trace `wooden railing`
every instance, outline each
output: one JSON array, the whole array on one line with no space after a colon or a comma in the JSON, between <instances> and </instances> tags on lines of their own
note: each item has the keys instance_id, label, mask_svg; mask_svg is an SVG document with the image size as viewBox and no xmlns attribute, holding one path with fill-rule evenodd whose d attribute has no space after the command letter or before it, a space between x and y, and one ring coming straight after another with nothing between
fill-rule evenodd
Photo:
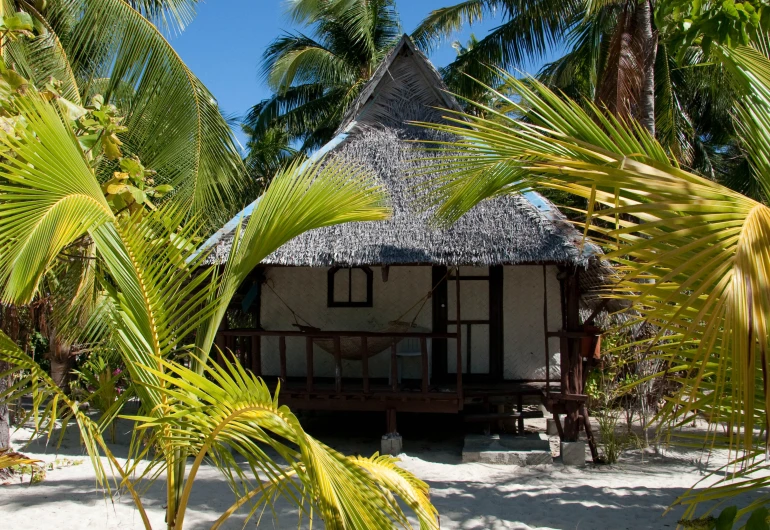
<instances>
[{"instance_id":1,"label":"wooden railing","mask_svg":"<svg viewBox=\"0 0 770 530\"><path fill-rule=\"evenodd\" d=\"M291 337L301 337L305 339L305 389L308 394L313 393L316 389L314 369L314 342L320 339L332 340L335 371L334 382L334 391L339 394L344 393L341 341L342 337L358 338L360 342L362 391L364 395L371 393L372 389L369 367L370 353L368 349L370 339L390 339L390 392L397 393L402 390L398 375L398 352L397 345L400 339L415 338L419 339L421 355L420 372L421 394L430 394L428 340L457 340L456 366L457 374L457 397L462 403L462 357L459 333L343 331L283 331L244 329L219 330L216 343L221 351L230 351L238 357L240 362L258 376L263 376L262 363L262 337L278 337L278 350L280 367L278 376L284 382L288 380L286 338Z\"/></svg>"}]
</instances>

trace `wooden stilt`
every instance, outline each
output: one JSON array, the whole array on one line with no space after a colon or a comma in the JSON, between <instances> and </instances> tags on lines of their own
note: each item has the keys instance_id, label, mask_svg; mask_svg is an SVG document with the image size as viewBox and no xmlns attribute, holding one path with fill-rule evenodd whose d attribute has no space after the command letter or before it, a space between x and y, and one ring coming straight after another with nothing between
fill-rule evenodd
<instances>
[{"instance_id":1,"label":"wooden stilt","mask_svg":"<svg viewBox=\"0 0 770 530\"><path fill-rule=\"evenodd\" d=\"M583 404L580 409L580 413L583 420L583 424L588 442L591 452L594 463L599 463L599 456L596 441L593 434L591 426L587 408L585 404Z\"/></svg>"},{"instance_id":2,"label":"wooden stilt","mask_svg":"<svg viewBox=\"0 0 770 530\"><path fill-rule=\"evenodd\" d=\"M286 336L279 336L279 347L280 369L280 375L282 382L285 382L287 377L286 349Z\"/></svg>"},{"instance_id":3,"label":"wooden stilt","mask_svg":"<svg viewBox=\"0 0 770 530\"><path fill-rule=\"evenodd\" d=\"M256 335L251 337L252 346L251 349L251 370L256 376L261 377L262 375L262 366L261 343L261 337Z\"/></svg>"},{"instance_id":4,"label":"wooden stilt","mask_svg":"<svg viewBox=\"0 0 770 530\"><path fill-rule=\"evenodd\" d=\"M342 373L341 350L341 344L340 337L335 337L333 341L334 346L335 368L335 390L338 394L342 392Z\"/></svg>"},{"instance_id":5,"label":"wooden stilt","mask_svg":"<svg viewBox=\"0 0 770 530\"><path fill-rule=\"evenodd\" d=\"M364 393L368 394L370 390L369 374L368 365L368 342L366 336L361 336L361 353L362 367L363 389Z\"/></svg>"},{"instance_id":6,"label":"wooden stilt","mask_svg":"<svg viewBox=\"0 0 770 530\"><path fill-rule=\"evenodd\" d=\"M397 416L396 409L388 409L386 412L387 430L387 434L397 433Z\"/></svg>"},{"instance_id":7,"label":"wooden stilt","mask_svg":"<svg viewBox=\"0 0 770 530\"><path fill-rule=\"evenodd\" d=\"M564 438L564 430L562 426L559 414L555 413L553 413L553 419L556 425L558 434L561 440L565 439Z\"/></svg>"},{"instance_id":8,"label":"wooden stilt","mask_svg":"<svg viewBox=\"0 0 770 530\"><path fill-rule=\"evenodd\" d=\"M313 340L310 336L306 340L306 388L308 393L313 392L313 374L314 370L313 351Z\"/></svg>"}]
</instances>

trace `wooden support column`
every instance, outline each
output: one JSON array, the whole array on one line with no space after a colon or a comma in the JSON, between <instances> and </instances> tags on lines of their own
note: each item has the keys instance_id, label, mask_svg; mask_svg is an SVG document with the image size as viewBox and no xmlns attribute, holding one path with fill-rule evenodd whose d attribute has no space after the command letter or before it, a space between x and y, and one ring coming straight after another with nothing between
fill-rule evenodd
<instances>
[{"instance_id":1,"label":"wooden support column","mask_svg":"<svg viewBox=\"0 0 770 530\"><path fill-rule=\"evenodd\" d=\"M306 386L307 392L313 392L313 374L314 370L313 361L313 350L314 346L312 337L307 337L306 342Z\"/></svg>"},{"instance_id":2,"label":"wooden support column","mask_svg":"<svg viewBox=\"0 0 770 530\"><path fill-rule=\"evenodd\" d=\"M567 365L562 367L563 379L566 383L561 392L570 395L582 395L582 360L580 355L581 339L565 337L567 347L566 356L562 353L562 358L567 358ZM566 316L567 332L580 332L579 307L579 270L577 270L566 278L566 306L567 312ZM564 426L564 441L577 441L580 429L580 402L570 400L565 402L566 414Z\"/></svg>"},{"instance_id":3,"label":"wooden support column","mask_svg":"<svg viewBox=\"0 0 770 530\"><path fill-rule=\"evenodd\" d=\"M362 368L363 390L365 394L368 394L370 390L370 386L368 364L368 350L367 337L362 335L361 340L361 350Z\"/></svg>"},{"instance_id":4,"label":"wooden support column","mask_svg":"<svg viewBox=\"0 0 770 530\"><path fill-rule=\"evenodd\" d=\"M457 390L460 410L463 406L463 391L462 382L463 378L462 361L461 313L460 290L460 269L458 265L455 270L456 309L456 331L457 335L456 339L457 343L456 359L457 373L456 375L457 379ZM470 352L467 353L470 357Z\"/></svg>"},{"instance_id":5,"label":"wooden support column","mask_svg":"<svg viewBox=\"0 0 770 530\"><path fill-rule=\"evenodd\" d=\"M282 382L285 382L287 378L286 347L286 336L279 336L279 348L280 370L280 377Z\"/></svg>"},{"instance_id":6,"label":"wooden support column","mask_svg":"<svg viewBox=\"0 0 770 530\"><path fill-rule=\"evenodd\" d=\"M428 375L429 371L428 356L427 341L425 337L419 337L420 344L422 367L422 393L427 395L429 386L429 379Z\"/></svg>"},{"instance_id":7,"label":"wooden support column","mask_svg":"<svg viewBox=\"0 0 770 530\"><path fill-rule=\"evenodd\" d=\"M397 344L394 338L391 345L391 385L393 393L398 391L398 373Z\"/></svg>"},{"instance_id":8,"label":"wooden support column","mask_svg":"<svg viewBox=\"0 0 770 530\"><path fill-rule=\"evenodd\" d=\"M542 265L543 275L543 318L544 340L545 363L546 373L545 377L546 381L546 398L550 398L550 377L551 373L550 364L549 336L548 321L548 309L547 274L546 265Z\"/></svg>"},{"instance_id":9,"label":"wooden support column","mask_svg":"<svg viewBox=\"0 0 770 530\"><path fill-rule=\"evenodd\" d=\"M251 356L250 354L251 368L252 372L258 377L262 377L262 366L261 343L261 337L257 335L251 336Z\"/></svg>"},{"instance_id":10,"label":"wooden support column","mask_svg":"<svg viewBox=\"0 0 770 530\"><path fill-rule=\"evenodd\" d=\"M387 429L387 434L392 434L397 433L397 416L396 409L389 409L386 411Z\"/></svg>"},{"instance_id":11,"label":"wooden support column","mask_svg":"<svg viewBox=\"0 0 770 530\"><path fill-rule=\"evenodd\" d=\"M341 344L340 337L338 336L333 339L334 348L335 366L335 390L338 394L342 392L342 373L341 350Z\"/></svg>"}]
</instances>

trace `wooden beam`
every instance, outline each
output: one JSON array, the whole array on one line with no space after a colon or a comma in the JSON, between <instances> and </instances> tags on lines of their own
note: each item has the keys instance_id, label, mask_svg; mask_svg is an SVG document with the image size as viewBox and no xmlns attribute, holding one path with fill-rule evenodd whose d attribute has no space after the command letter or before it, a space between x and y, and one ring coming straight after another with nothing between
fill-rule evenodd
<instances>
[{"instance_id":1,"label":"wooden beam","mask_svg":"<svg viewBox=\"0 0 770 530\"><path fill-rule=\"evenodd\" d=\"M307 337L306 342L306 386L308 393L313 392L313 374L314 370L313 363L313 350L314 346L312 337Z\"/></svg>"},{"instance_id":2,"label":"wooden beam","mask_svg":"<svg viewBox=\"0 0 770 530\"><path fill-rule=\"evenodd\" d=\"M456 372L457 386L457 390L461 405L463 402L463 393L462 382L463 378L462 361L461 320L460 282L459 278L460 272L458 266L456 272L455 286L456 294L456 339L457 343L456 360L457 374Z\"/></svg>"},{"instance_id":3,"label":"wooden beam","mask_svg":"<svg viewBox=\"0 0 770 530\"><path fill-rule=\"evenodd\" d=\"M282 381L286 381L287 377L286 352L286 336L279 336L279 347L280 369L280 377Z\"/></svg>"},{"instance_id":4,"label":"wooden beam","mask_svg":"<svg viewBox=\"0 0 770 530\"><path fill-rule=\"evenodd\" d=\"M253 336L251 339L251 370L256 376L261 377L262 375L262 366L261 343L261 337L257 336Z\"/></svg>"},{"instance_id":5,"label":"wooden beam","mask_svg":"<svg viewBox=\"0 0 770 530\"><path fill-rule=\"evenodd\" d=\"M427 339L423 337L420 338L420 343L422 366L422 394L428 394L429 384L428 376L429 370L428 352L427 345Z\"/></svg>"},{"instance_id":6,"label":"wooden beam","mask_svg":"<svg viewBox=\"0 0 770 530\"><path fill-rule=\"evenodd\" d=\"M548 305L547 301L548 297L547 288L547 270L545 265L542 266L543 276L543 318L544 340L545 363L546 371L546 396L550 396L550 357L549 342L548 319Z\"/></svg>"},{"instance_id":7,"label":"wooden beam","mask_svg":"<svg viewBox=\"0 0 770 530\"><path fill-rule=\"evenodd\" d=\"M363 336L361 338L361 351L362 367L363 389L364 393L367 394L370 392L370 386L368 364L368 350L367 337Z\"/></svg>"},{"instance_id":8,"label":"wooden beam","mask_svg":"<svg viewBox=\"0 0 770 530\"><path fill-rule=\"evenodd\" d=\"M393 393L398 391L398 373L397 344L395 340L391 344L391 384Z\"/></svg>"},{"instance_id":9,"label":"wooden beam","mask_svg":"<svg viewBox=\"0 0 770 530\"><path fill-rule=\"evenodd\" d=\"M335 337L333 340L334 347L335 367L335 389L338 393L342 392L342 373L341 350L341 346L340 337Z\"/></svg>"}]
</instances>

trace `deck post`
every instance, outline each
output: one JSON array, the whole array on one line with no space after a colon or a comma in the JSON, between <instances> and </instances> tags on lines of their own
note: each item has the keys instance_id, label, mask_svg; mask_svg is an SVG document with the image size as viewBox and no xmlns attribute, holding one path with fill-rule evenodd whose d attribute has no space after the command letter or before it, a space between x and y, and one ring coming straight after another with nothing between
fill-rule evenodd
<instances>
[{"instance_id":1,"label":"deck post","mask_svg":"<svg viewBox=\"0 0 770 530\"><path fill-rule=\"evenodd\" d=\"M567 359L566 365L562 366L562 380L565 385L562 389L562 394L582 394L582 361L579 350L580 346L579 339L570 338L565 336L566 350L562 357ZM573 332L580 331L579 314L579 271L574 272L566 278L566 313L567 332ZM579 401L567 400L565 404L564 441L578 441L580 426Z\"/></svg>"},{"instance_id":2,"label":"deck post","mask_svg":"<svg viewBox=\"0 0 770 530\"><path fill-rule=\"evenodd\" d=\"M428 356L427 345L427 339L424 337L420 337L421 358L422 362L422 394L428 394L429 380L428 376L429 370Z\"/></svg>"},{"instance_id":3,"label":"deck post","mask_svg":"<svg viewBox=\"0 0 770 530\"><path fill-rule=\"evenodd\" d=\"M456 310L456 340L457 344L456 349L456 369L458 401L458 407L462 409L464 403L462 381L463 377L462 356L461 318L460 295L460 269L458 265L455 270Z\"/></svg>"},{"instance_id":4,"label":"deck post","mask_svg":"<svg viewBox=\"0 0 770 530\"><path fill-rule=\"evenodd\" d=\"M550 398L550 362L549 339L548 321L547 286L547 274L546 265L542 265L543 275L543 317L544 339L545 362L546 372L545 376L546 382L546 397Z\"/></svg>"},{"instance_id":5,"label":"deck post","mask_svg":"<svg viewBox=\"0 0 770 530\"><path fill-rule=\"evenodd\" d=\"M368 341L366 336L361 336L361 353L362 367L363 389L364 394L368 394L370 390L369 385L368 355Z\"/></svg>"},{"instance_id":6,"label":"deck post","mask_svg":"<svg viewBox=\"0 0 770 530\"><path fill-rule=\"evenodd\" d=\"M262 377L262 366L261 343L261 337L258 335L253 335L251 338L251 369L254 374L258 377Z\"/></svg>"},{"instance_id":7,"label":"deck post","mask_svg":"<svg viewBox=\"0 0 770 530\"><path fill-rule=\"evenodd\" d=\"M285 382L287 377L286 356L286 337L282 335L279 338L279 346L280 368L280 377L283 382Z\"/></svg>"},{"instance_id":8,"label":"deck post","mask_svg":"<svg viewBox=\"0 0 770 530\"><path fill-rule=\"evenodd\" d=\"M313 373L314 369L313 364L313 341L312 337L307 337L306 342L306 388L309 393L313 392Z\"/></svg>"},{"instance_id":9,"label":"deck post","mask_svg":"<svg viewBox=\"0 0 770 530\"><path fill-rule=\"evenodd\" d=\"M338 394L342 392L342 374L341 351L341 341L339 335L333 339L334 346L335 368L335 390Z\"/></svg>"},{"instance_id":10,"label":"deck post","mask_svg":"<svg viewBox=\"0 0 770 530\"><path fill-rule=\"evenodd\" d=\"M397 416L396 409L390 408L392 409L387 409L386 413L387 427L387 434L397 433Z\"/></svg>"},{"instance_id":11,"label":"deck post","mask_svg":"<svg viewBox=\"0 0 770 530\"><path fill-rule=\"evenodd\" d=\"M398 375L397 344L395 338L393 338L391 346L391 385L393 393L398 391Z\"/></svg>"}]
</instances>

